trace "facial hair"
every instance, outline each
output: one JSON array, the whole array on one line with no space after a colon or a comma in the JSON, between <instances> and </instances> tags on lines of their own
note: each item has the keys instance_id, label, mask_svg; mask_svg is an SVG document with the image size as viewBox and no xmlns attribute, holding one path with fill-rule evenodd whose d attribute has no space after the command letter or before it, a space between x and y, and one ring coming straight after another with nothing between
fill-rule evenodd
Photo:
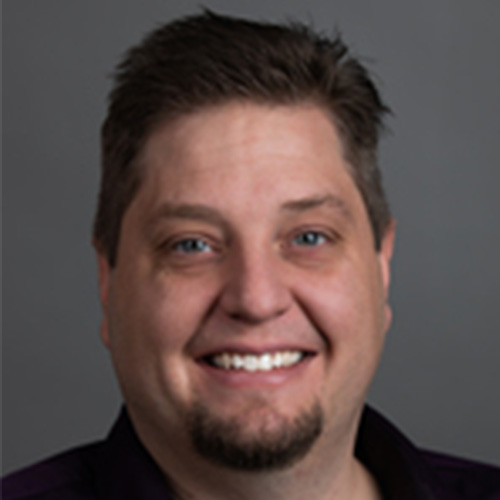
<instances>
[{"instance_id":1,"label":"facial hair","mask_svg":"<svg viewBox=\"0 0 500 500\"><path fill-rule=\"evenodd\" d=\"M224 419L215 415L202 403L198 402L188 411L187 420L192 444L199 454L213 463L236 470L254 472L286 469L294 464L306 455L322 432L324 419L322 409L319 403L315 402L310 408L293 418L286 418L280 415L273 415L273 419L277 420L270 429L264 421L258 430L250 434L247 424L248 416Z\"/></svg>"}]
</instances>

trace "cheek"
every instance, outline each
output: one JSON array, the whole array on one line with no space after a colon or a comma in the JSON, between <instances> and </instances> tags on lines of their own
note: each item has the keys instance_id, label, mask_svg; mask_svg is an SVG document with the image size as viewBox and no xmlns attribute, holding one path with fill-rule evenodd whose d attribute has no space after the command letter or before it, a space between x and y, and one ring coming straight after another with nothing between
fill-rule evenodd
<instances>
[{"instance_id":1,"label":"cheek","mask_svg":"<svg viewBox=\"0 0 500 500\"><path fill-rule=\"evenodd\" d=\"M111 351L116 368L124 383L137 389L146 384L156 384L164 390L171 390L173 386L179 391L187 390L190 359L188 349L190 343L196 336L210 308L212 298L209 285L170 279L163 276L140 280L130 275L116 284L117 293L111 297L110 308Z\"/></svg>"},{"instance_id":2,"label":"cheek","mask_svg":"<svg viewBox=\"0 0 500 500\"><path fill-rule=\"evenodd\" d=\"M321 276L307 282L307 287L303 279L296 295L299 303L322 336L336 363L361 362L367 362L371 359L377 359L382 346L385 331L386 319L386 311L381 283L376 272L360 272L356 266L345 266L341 269L337 269L333 276Z\"/></svg>"},{"instance_id":3,"label":"cheek","mask_svg":"<svg viewBox=\"0 0 500 500\"><path fill-rule=\"evenodd\" d=\"M138 280L130 279L126 281L128 286L122 286L114 302L114 316L116 320L115 329L126 333L128 342L143 346L152 351L168 349L174 351L179 351L189 338L197 329L200 318L203 314L208 298L196 292L196 288L181 282L160 277ZM200 287L202 291L207 287Z\"/></svg>"},{"instance_id":4,"label":"cheek","mask_svg":"<svg viewBox=\"0 0 500 500\"><path fill-rule=\"evenodd\" d=\"M335 412L341 412L353 407L358 407L364 399L377 367L383 345L385 329L384 309L376 281L364 280L351 273L347 273L344 280L344 275L338 275L333 279L322 279L306 289L303 285L300 304L315 328L323 338L325 348L324 365L324 384L319 391L326 396L328 406L332 404Z\"/></svg>"}]
</instances>

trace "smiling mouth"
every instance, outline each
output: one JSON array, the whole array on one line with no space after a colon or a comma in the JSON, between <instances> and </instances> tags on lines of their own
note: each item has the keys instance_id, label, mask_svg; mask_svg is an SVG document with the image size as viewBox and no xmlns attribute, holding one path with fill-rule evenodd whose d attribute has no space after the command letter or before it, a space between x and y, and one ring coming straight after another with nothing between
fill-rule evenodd
<instances>
[{"instance_id":1,"label":"smiling mouth","mask_svg":"<svg viewBox=\"0 0 500 500\"><path fill-rule=\"evenodd\" d=\"M234 370L249 372L265 372L285 368L289 368L302 362L309 354L303 351L293 350L285 350L276 352L259 354L241 354L225 352L203 358L207 363L217 368L229 371Z\"/></svg>"}]
</instances>

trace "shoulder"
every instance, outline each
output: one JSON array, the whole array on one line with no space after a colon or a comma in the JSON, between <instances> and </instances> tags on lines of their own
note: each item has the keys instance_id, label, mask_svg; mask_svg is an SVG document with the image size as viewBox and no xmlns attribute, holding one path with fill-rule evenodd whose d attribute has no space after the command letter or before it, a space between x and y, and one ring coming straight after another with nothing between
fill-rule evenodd
<instances>
[{"instance_id":1,"label":"shoulder","mask_svg":"<svg viewBox=\"0 0 500 500\"><path fill-rule=\"evenodd\" d=\"M136 434L124 408L109 434L104 440L79 447L38 463L4 478L2 485L3 500L83 500L136 498L141 500L166 499L171 498L170 491L163 474L141 443Z\"/></svg>"},{"instance_id":2,"label":"shoulder","mask_svg":"<svg viewBox=\"0 0 500 500\"><path fill-rule=\"evenodd\" d=\"M383 416L371 408L367 407L362 418L356 448L356 454L378 481L387 498L406 499L451 500L500 500L500 468L466 459L424 450L414 445L405 435Z\"/></svg>"},{"instance_id":3,"label":"shoulder","mask_svg":"<svg viewBox=\"0 0 500 500\"><path fill-rule=\"evenodd\" d=\"M100 443L94 443L70 450L8 475L2 479L2 500L88 500L96 498L93 492L93 482L90 464L96 451L100 447Z\"/></svg>"},{"instance_id":4,"label":"shoulder","mask_svg":"<svg viewBox=\"0 0 500 500\"><path fill-rule=\"evenodd\" d=\"M422 451L423 456L434 472L443 490L457 492L465 500L500 500L500 468L495 466L431 451Z\"/></svg>"}]
</instances>

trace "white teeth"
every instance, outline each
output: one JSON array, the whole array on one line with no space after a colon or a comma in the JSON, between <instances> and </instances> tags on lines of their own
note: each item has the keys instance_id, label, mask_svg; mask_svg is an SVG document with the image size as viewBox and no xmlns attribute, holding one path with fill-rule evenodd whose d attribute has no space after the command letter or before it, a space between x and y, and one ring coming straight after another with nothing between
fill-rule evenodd
<instances>
[{"instance_id":1,"label":"white teeth","mask_svg":"<svg viewBox=\"0 0 500 500\"><path fill-rule=\"evenodd\" d=\"M260 364L259 359L254 356L250 355L246 355L244 358L244 369L248 371L256 371L259 366L260 369Z\"/></svg>"},{"instance_id":2,"label":"white teeth","mask_svg":"<svg viewBox=\"0 0 500 500\"><path fill-rule=\"evenodd\" d=\"M229 369L233 367L237 369L242 369L244 366L244 359L240 356L236 355L232 356L226 353L228 357L229 361L229 366L226 368Z\"/></svg>"},{"instance_id":3,"label":"white teeth","mask_svg":"<svg viewBox=\"0 0 500 500\"><path fill-rule=\"evenodd\" d=\"M276 353L275 353L273 357L274 365L277 368L281 367L283 364L283 357L282 353L278 352Z\"/></svg>"},{"instance_id":4,"label":"white teeth","mask_svg":"<svg viewBox=\"0 0 500 500\"><path fill-rule=\"evenodd\" d=\"M260 369L266 371L270 371L273 367L273 361L271 355L272 354L265 354L260 357Z\"/></svg>"},{"instance_id":5,"label":"white teeth","mask_svg":"<svg viewBox=\"0 0 500 500\"><path fill-rule=\"evenodd\" d=\"M300 353L296 351L292 352L285 352L284 355L284 360L282 360L282 363L286 366L292 365L296 363L300 360L301 356L301 353Z\"/></svg>"},{"instance_id":6,"label":"white teeth","mask_svg":"<svg viewBox=\"0 0 500 500\"><path fill-rule=\"evenodd\" d=\"M225 369L229 369L231 366L231 359L229 354L225 353L221 356L221 361L222 365Z\"/></svg>"},{"instance_id":7,"label":"white teeth","mask_svg":"<svg viewBox=\"0 0 500 500\"><path fill-rule=\"evenodd\" d=\"M305 355L299 351L282 351L273 353L266 353L259 355L245 354L247 355L232 354L225 352L213 357L212 361L215 366L228 370L234 369L239 370L243 370L251 372L260 371L269 371L276 368L285 367L289 367L301 361Z\"/></svg>"}]
</instances>

